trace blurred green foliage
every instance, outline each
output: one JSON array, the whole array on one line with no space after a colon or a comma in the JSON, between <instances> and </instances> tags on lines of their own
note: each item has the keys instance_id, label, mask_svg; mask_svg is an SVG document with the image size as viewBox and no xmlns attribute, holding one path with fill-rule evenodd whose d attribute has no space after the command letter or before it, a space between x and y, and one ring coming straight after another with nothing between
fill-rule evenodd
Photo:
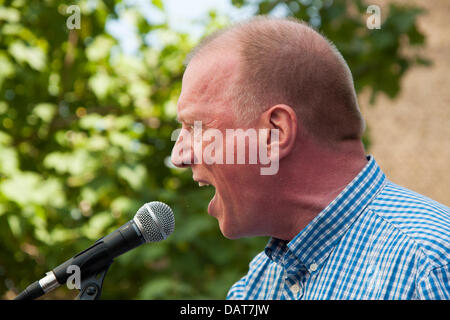
<instances>
[{"instance_id":1,"label":"blurred green foliage","mask_svg":"<svg viewBox=\"0 0 450 320\"><path fill-rule=\"evenodd\" d=\"M9 298L49 270L132 218L137 209L145 202L156 200L167 202L175 211L176 225L174 234L160 244L143 246L118 258L109 270L104 286L103 299L171 299L224 298L229 287L246 272L251 258L265 246L266 238L227 240L221 234L215 219L207 215L206 207L214 191L209 188L199 188L192 181L190 171L171 168L167 164L172 146L171 133L179 126L174 119L186 54L195 44L187 34L173 31L166 23L154 24L144 17L138 7L117 0L79 1L75 2L26 0L0 1L0 297ZM380 30L368 30L365 25L367 3L339 1L256 1L256 13L267 14L284 5L286 14L306 20L321 18L318 27L342 52L353 72L357 91L370 88L373 100L380 91L394 98L399 92L401 79L408 67L428 62L409 48L424 44L424 37L417 28L417 17L422 10L391 5ZM106 22L125 17L135 25L140 42L136 54L125 54L116 39L105 30ZM81 9L81 29L68 30L66 24L69 4L77 4ZM161 41L160 47L147 45L145 39L149 33L156 33ZM212 14L204 19L208 31L217 29L220 25ZM66 298L74 295L66 288L60 288L56 297ZM154 7L164 13L162 1L152 1ZM245 1L232 1L237 6L250 5Z\"/></svg>"}]
</instances>

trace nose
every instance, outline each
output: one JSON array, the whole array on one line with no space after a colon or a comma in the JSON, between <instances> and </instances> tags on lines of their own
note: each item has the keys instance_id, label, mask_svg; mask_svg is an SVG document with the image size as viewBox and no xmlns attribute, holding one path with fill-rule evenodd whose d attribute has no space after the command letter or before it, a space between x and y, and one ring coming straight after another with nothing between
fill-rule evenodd
<instances>
[{"instance_id":1,"label":"nose","mask_svg":"<svg viewBox=\"0 0 450 320\"><path fill-rule=\"evenodd\" d=\"M172 150L171 157L171 161L173 165L179 168L184 168L188 167L194 163L194 153L192 147L192 141L190 136L187 131L182 129L178 137Z\"/></svg>"}]
</instances>

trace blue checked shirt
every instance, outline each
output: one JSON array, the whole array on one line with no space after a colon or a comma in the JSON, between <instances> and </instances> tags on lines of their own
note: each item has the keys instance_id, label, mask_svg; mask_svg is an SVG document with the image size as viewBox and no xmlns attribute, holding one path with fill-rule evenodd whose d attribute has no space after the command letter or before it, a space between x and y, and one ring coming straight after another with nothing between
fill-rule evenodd
<instances>
[{"instance_id":1,"label":"blue checked shirt","mask_svg":"<svg viewBox=\"0 0 450 320\"><path fill-rule=\"evenodd\" d=\"M390 182L370 155L367 164L351 183L294 238L289 242L271 238L264 251L258 254L250 263L248 274L234 284L228 293L227 299L450 299L450 209L426 197Z\"/></svg>"}]
</instances>

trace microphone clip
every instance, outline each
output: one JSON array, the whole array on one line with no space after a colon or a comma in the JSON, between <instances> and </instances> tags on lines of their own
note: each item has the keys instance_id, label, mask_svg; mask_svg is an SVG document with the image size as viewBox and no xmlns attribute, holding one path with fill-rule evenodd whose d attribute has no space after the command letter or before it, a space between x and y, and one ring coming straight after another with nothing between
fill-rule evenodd
<instances>
[{"instance_id":1,"label":"microphone clip","mask_svg":"<svg viewBox=\"0 0 450 320\"><path fill-rule=\"evenodd\" d=\"M80 288L80 292L74 300L96 300L100 299L102 291L103 282L107 272L113 261L114 260L110 260L105 266L105 267L98 272L92 274L85 278L81 279Z\"/></svg>"}]
</instances>

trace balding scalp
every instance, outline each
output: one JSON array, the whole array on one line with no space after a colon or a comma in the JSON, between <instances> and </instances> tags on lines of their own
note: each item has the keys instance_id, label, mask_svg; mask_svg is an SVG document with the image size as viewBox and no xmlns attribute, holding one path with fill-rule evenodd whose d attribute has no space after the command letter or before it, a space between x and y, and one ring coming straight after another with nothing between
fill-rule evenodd
<instances>
[{"instance_id":1,"label":"balding scalp","mask_svg":"<svg viewBox=\"0 0 450 320\"><path fill-rule=\"evenodd\" d=\"M247 124L255 119L264 111L277 104L287 104L296 111L299 121L309 133L322 140L329 142L351 139L360 139L364 129L364 123L359 110L351 73L343 57L330 41L303 22L297 20L272 18L259 16L219 31L204 39L188 57L188 61L199 58L216 50L230 50L230 55L237 52L240 56L239 80L234 83L233 94L233 110L240 121Z\"/></svg>"}]
</instances>

